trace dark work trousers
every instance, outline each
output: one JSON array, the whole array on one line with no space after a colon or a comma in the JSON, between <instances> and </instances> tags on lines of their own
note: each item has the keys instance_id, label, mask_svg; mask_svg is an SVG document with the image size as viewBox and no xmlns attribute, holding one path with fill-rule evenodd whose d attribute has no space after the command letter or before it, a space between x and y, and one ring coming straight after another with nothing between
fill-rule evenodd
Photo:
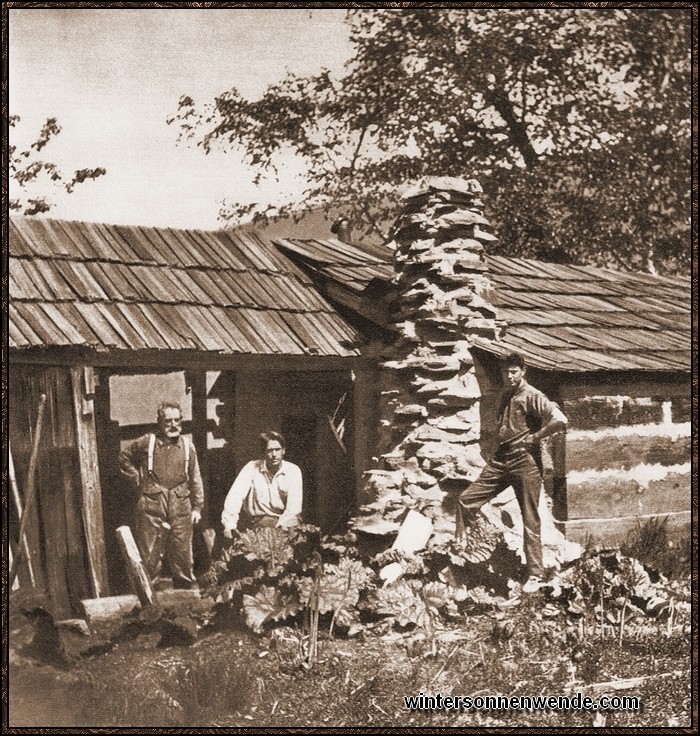
<instances>
[{"instance_id":1,"label":"dark work trousers","mask_svg":"<svg viewBox=\"0 0 700 736\"><path fill-rule=\"evenodd\" d=\"M460 506L472 515L487 502L499 494L508 487L512 486L522 514L524 530L524 551L529 575L540 576L544 573L540 531L541 524L538 509L542 480L542 474L539 466L532 454L523 448L506 449L501 447L482 471L478 479L467 488L460 496Z\"/></svg>"},{"instance_id":2,"label":"dark work trousers","mask_svg":"<svg viewBox=\"0 0 700 736\"><path fill-rule=\"evenodd\" d=\"M164 555L167 553L175 587L188 587L194 582L192 548L192 528L190 492L186 482L168 490L155 483L151 483L143 490L137 505L136 515L135 536L147 573L152 581L156 581L160 574ZM165 521L170 528L162 525Z\"/></svg>"}]
</instances>

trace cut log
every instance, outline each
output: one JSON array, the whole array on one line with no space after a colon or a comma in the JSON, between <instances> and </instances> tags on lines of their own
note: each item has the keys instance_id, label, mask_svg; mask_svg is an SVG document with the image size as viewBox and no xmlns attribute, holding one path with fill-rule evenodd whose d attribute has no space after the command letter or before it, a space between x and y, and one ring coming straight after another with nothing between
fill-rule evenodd
<instances>
[{"instance_id":1,"label":"cut log","mask_svg":"<svg viewBox=\"0 0 700 736\"><path fill-rule=\"evenodd\" d=\"M90 623L118 618L127 614L140 607L139 601L136 595L131 594L129 595L124 595L82 600L81 603L85 619Z\"/></svg>"},{"instance_id":2,"label":"cut log","mask_svg":"<svg viewBox=\"0 0 700 736\"><path fill-rule=\"evenodd\" d=\"M139 608L141 604L135 594L124 595L82 600L81 603L85 618L90 623L117 619ZM204 604L208 607L211 603L211 599L202 599L198 590L163 590L155 593L155 600L158 606L166 608L200 609Z\"/></svg>"},{"instance_id":3,"label":"cut log","mask_svg":"<svg viewBox=\"0 0 700 736\"><path fill-rule=\"evenodd\" d=\"M141 556L129 526L122 526L117 528L116 533L118 542L123 555L129 580L138 600L142 606L154 604L154 595L150 580L143 564Z\"/></svg>"}]
</instances>

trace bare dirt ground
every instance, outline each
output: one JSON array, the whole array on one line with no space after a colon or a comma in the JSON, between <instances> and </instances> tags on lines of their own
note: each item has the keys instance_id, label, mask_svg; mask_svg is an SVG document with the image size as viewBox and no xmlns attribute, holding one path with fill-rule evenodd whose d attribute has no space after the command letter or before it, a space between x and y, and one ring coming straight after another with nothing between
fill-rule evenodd
<instances>
[{"instance_id":1,"label":"bare dirt ground","mask_svg":"<svg viewBox=\"0 0 700 736\"><path fill-rule=\"evenodd\" d=\"M450 727L689 727L691 723L691 619L689 607L678 609L672 619L639 618L627 625L593 626L585 618L573 623L564 611L551 605L542 591L505 610L486 609L432 630L382 630L381 624L352 640L321 631L317 658L309 665L302 622L267 630L261 637L249 633L235 617L201 615L194 644L165 646L161 635L143 628L101 630L98 637L110 645L59 658L37 644L36 626L20 611L23 602L19 596L10 601L9 727L189 726L194 727ZM402 697L424 695L484 696L561 695L578 692L592 696L635 696L641 699L641 710L492 710L461 709L409 710Z\"/></svg>"}]
</instances>

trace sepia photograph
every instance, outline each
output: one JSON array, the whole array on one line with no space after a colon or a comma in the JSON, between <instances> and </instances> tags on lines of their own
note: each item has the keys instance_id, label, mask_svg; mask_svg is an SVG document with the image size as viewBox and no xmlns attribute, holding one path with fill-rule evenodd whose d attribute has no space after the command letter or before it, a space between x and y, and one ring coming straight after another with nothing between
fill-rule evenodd
<instances>
[{"instance_id":1,"label":"sepia photograph","mask_svg":"<svg viewBox=\"0 0 700 736\"><path fill-rule=\"evenodd\" d=\"M206 3L52 4L9 2L2 6L4 159L3 200L3 733L35 732L37 728L341 731L667 730L697 734L697 293L697 99L697 5L689 2L562 4L412 3L277 5Z\"/></svg>"}]
</instances>

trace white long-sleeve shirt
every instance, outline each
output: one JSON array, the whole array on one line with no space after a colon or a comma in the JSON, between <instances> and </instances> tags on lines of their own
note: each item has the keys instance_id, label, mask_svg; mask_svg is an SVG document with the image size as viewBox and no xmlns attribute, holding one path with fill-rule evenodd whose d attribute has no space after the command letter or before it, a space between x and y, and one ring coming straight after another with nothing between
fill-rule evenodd
<instances>
[{"instance_id":1,"label":"white long-sleeve shirt","mask_svg":"<svg viewBox=\"0 0 700 736\"><path fill-rule=\"evenodd\" d=\"M233 530L237 528L240 513L244 502L247 513L253 516L278 516L278 526L292 526L298 523L298 516L302 513L303 495L303 487L301 470L297 465L283 460L275 475L270 475L264 459L251 461L244 466L236 478L227 495L221 519L224 530Z\"/></svg>"}]
</instances>

